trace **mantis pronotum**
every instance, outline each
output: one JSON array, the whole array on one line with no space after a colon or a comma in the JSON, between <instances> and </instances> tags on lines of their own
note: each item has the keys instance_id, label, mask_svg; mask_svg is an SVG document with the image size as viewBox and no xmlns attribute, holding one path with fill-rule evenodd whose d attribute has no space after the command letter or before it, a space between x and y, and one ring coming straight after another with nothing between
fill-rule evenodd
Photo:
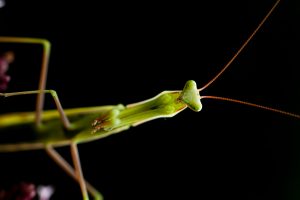
<instances>
[{"instance_id":1,"label":"mantis pronotum","mask_svg":"<svg viewBox=\"0 0 300 200\"><path fill-rule=\"evenodd\" d=\"M118 80L115 80L113 74L109 74L108 72L108 76L110 76L110 79L104 79L106 80L105 83L101 83L102 71L103 70L99 70L99 74L97 77L98 79L100 75L100 80L95 81L91 81L91 83L95 83L90 87L94 87L93 92L95 94L99 95L99 98L102 98L103 95L101 94L105 94L105 90L104 85L106 88L106 85L109 86L111 82L109 81L115 82ZM176 136L163 132L167 132L167 129L165 129L161 131L160 135L165 134L169 135L167 136L170 137L179 137L178 135ZM120 88L119 87L121 86L119 86L114 89L111 90L117 90L121 93L120 89L123 90ZM159 71L155 73L158 75L164 72ZM208 116L207 118L213 121L215 119ZM81 82L82 78L81 80L82 77L78 77L77 80ZM182 75L183 72L181 71L179 72L176 73ZM188 70L186 69L184 69L184 73L188 72ZM191 126L189 122L188 124L185 124L185 126ZM203 132L209 132L204 130L206 130L206 128L205 128L203 128ZM84 83L79 84L79 86L85 85L84 84ZM156 136L156 135L154 136L159 138L164 136ZM197 74L197 77L195 78L199 79L198 76L201 76ZM190 128L188 130L190 131L194 129ZM179 123L178 119L177 121L176 119L176 123ZM93 73L95 72L91 70L90 72ZM241 94L246 96L247 93L243 94ZM76 98L76 95L74 95L73 98ZM224 92L226 95L226 90L223 88L225 90ZM166 123L171 123L168 119L168 122ZM220 124L222 124L222 122L217 122ZM199 123L196 125L198 126L201 124ZM269 68L270 71L272 71L272 67L271 69ZM158 91L154 90L157 91L152 93L154 94ZM237 68L240 66L234 66ZM253 66L251 66L247 68L251 68ZM126 89L127 92L128 91L130 89ZM211 90L211 93L213 93L213 90ZM150 127L146 125L148 129ZM233 87L235 86L228 84ZM260 113L261 112L258 112L258 116ZM272 116L274 115L273 113L269 116L273 115ZM177 145L173 144L175 148L175 146ZM81 93L78 95L81 96ZM84 70L82 69L80 68L80 70ZM122 70L121 68L121 72L123 72ZM225 96L229 96L231 95L227 95ZM200 122L199 118L198 121L199 122ZM155 69L158 70L159 68ZM204 72L204 71L205 70L201 71ZM151 74L151 72L148 73ZM208 78L205 79L208 80ZM126 93L123 94L126 95ZM152 122L151 125L153 125ZM259 127L259 126L260 125L256 126ZM158 129L155 130L158 131ZM99 158L100 160L102 159L100 158ZM168 74L163 74L166 75ZM193 77L195 76L194 74ZM205 82L204 80L203 83ZM151 86L154 87L156 86ZM238 98L241 99L243 98ZM115 102L118 103L120 102ZM245 131L247 130L242 130ZM220 136L223 137L225 136ZM179 150L174 150L177 151ZM187 56L186 58L188 58ZM85 57L84 59L86 59ZM91 69L93 69L92 67ZM229 74L228 76L230 76ZM95 76L94 78L96 78ZM230 78L232 78L231 76ZM92 77L91 79L93 79ZM172 80L171 78L170 80ZM237 88L239 88L238 86ZM75 89L74 91L76 91ZM105 98L104 96L103 98ZM207 108L206 110L208 110ZM213 110L212 112L214 112ZM230 115L229 113L228 115ZM215 123L217 123L216 121ZM213 126L212 124L211 126ZM193 130L192 132L194 132ZM162 142L161 144L163 144ZM193 144L195 144L194 142ZM124 80L125 82L125 79ZM152 134L153 136L153 133ZM153 143L153 140L152 141Z\"/></svg>"}]
</instances>

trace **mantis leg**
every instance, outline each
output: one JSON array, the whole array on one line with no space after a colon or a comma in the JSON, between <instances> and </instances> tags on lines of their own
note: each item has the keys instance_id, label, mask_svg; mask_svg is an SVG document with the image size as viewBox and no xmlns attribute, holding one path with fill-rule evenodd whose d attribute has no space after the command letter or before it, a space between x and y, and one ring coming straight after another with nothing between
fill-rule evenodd
<instances>
[{"instance_id":1,"label":"mantis leg","mask_svg":"<svg viewBox=\"0 0 300 200\"><path fill-rule=\"evenodd\" d=\"M68 162L51 146L49 146L45 149L48 154L63 170L70 176L77 181L78 181L77 177L74 170ZM93 196L95 200L103 200L103 198L100 192L97 191L90 183L85 180L86 187L89 193Z\"/></svg>"},{"instance_id":2,"label":"mantis leg","mask_svg":"<svg viewBox=\"0 0 300 200\"><path fill-rule=\"evenodd\" d=\"M89 200L89 199L85 182L82 171L79 155L77 145L76 143L72 142L70 146L71 150L71 153L75 168L75 174L79 183L83 197L84 200Z\"/></svg>"},{"instance_id":3,"label":"mantis leg","mask_svg":"<svg viewBox=\"0 0 300 200\"><path fill-rule=\"evenodd\" d=\"M13 37L0 37L0 42L3 43L10 43L31 44L35 44L42 45L43 51L41 68L39 84L39 90L41 91L45 90L48 68L50 53L51 48L51 44L48 40L44 39L36 38ZM39 125L41 124L41 113L43 109L44 103L44 93L40 92L37 97L36 112L36 124Z\"/></svg>"},{"instance_id":4,"label":"mantis leg","mask_svg":"<svg viewBox=\"0 0 300 200\"><path fill-rule=\"evenodd\" d=\"M65 128L67 129L71 126L69 121L62 107L59 99L57 93L53 90L47 90L39 91L41 90L36 90L34 91L28 91L20 92L4 93L0 93L0 96L7 97L22 95L35 94L46 93L50 93L53 98L55 103L61 119Z\"/></svg>"}]
</instances>

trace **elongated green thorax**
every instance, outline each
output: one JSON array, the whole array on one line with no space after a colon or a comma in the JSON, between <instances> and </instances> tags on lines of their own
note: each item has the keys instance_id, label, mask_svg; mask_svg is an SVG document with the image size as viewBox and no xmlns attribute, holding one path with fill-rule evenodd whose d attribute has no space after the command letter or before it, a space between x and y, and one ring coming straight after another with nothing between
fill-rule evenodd
<instances>
[{"instance_id":1,"label":"elongated green thorax","mask_svg":"<svg viewBox=\"0 0 300 200\"><path fill-rule=\"evenodd\" d=\"M174 116L188 107L194 111L200 111L202 107L199 94L196 85L195 81L188 81L182 91L165 91L150 99L125 106L121 105L111 106L103 106L86 108L66 109L65 112L71 123L71 129L67 130L63 128L57 110L43 111L43 126L33 129L37 133L33 135L28 135L25 140L23 135L17 143L10 143L9 138L4 137L5 141L5 145L0 143L0 151L13 151L43 148L47 145L61 146L70 144L72 142L80 143L98 139L123 131L129 128L157 118L168 118ZM35 112L28 112L26 113L13 113L0 116L0 129L7 133L18 132L22 127L26 130L32 130L32 125L34 124ZM12 137L13 141L17 141L15 137Z\"/></svg>"},{"instance_id":2,"label":"elongated green thorax","mask_svg":"<svg viewBox=\"0 0 300 200\"><path fill-rule=\"evenodd\" d=\"M117 106L106 114L101 116L95 120L92 124L93 128L93 134L101 130L109 131L113 129L118 128L125 126L135 126L148 121L159 118L166 118L174 116L183 110L188 107L194 111L198 112L202 109L202 105L200 101L200 97L195 81L191 80L187 81L183 90L181 91L165 91L152 98L148 100L128 105L125 107L121 105Z\"/></svg>"}]
</instances>

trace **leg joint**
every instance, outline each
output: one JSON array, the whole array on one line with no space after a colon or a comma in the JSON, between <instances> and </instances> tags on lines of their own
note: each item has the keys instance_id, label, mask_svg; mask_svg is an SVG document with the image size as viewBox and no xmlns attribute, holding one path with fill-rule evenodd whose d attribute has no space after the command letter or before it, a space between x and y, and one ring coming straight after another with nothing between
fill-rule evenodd
<instances>
[{"instance_id":1,"label":"leg joint","mask_svg":"<svg viewBox=\"0 0 300 200\"><path fill-rule=\"evenodd\" d=\"M58 96L56 91L54 90L48 90L49 92L52 96L57 98Z\"/></svg>"}]
</instances>

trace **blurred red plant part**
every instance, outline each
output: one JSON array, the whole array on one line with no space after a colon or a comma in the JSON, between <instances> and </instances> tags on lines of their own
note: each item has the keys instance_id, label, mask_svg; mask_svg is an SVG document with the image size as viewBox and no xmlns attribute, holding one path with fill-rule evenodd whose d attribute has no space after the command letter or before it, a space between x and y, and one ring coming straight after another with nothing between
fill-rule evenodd
<instances>
[{"instance_id":1,"label":"blurred red plant part","mask_svg":"<svg viewBox=\"0 0 300 200\"><path fill-rule=\"evenodd\" d=\"M13 186L8 190L0 190L0 200L32 200L35 198L36 194L36 188L34 184L30 183L20 182L22 183L17 184Z\"/></svg>"},{"instance_id":2,"label":"blurred red plant part","mask_svg":"<svg viewBox=\"0 0 300 200\"><path fill-rule=\"evenodd\" d=\"M14 58L14 53L12 52L7 52L0 56L0 92L2 92L6 90L8 86L8 84L10 80L11 79L9 75L6 74L9 68L9 64L13 62Z\"/></svg>"}]
</instances>

